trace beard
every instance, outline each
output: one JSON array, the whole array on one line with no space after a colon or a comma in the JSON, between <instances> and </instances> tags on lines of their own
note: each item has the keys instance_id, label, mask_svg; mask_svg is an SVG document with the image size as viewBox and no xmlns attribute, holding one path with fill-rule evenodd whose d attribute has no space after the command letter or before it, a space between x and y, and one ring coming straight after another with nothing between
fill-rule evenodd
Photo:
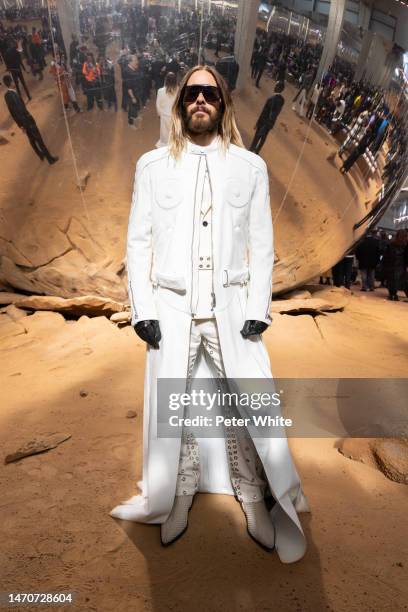
<instances>
[{"instance_id":1,"label":"beard","mask_svg":"<svg viewBox=\"0 0 408 612\"><path fill-rule=\"evenodd\" d=\"M218 130L218 128L221 118L221 111L217 109L215 115L211 115L205 108L199 107L194 107L191 112L185 113L185 123L188 132L196 134L208 133L212 133ZM204 116L197 117L195 113L198 111L202 112Z\"/></svg>"}]
</instances>

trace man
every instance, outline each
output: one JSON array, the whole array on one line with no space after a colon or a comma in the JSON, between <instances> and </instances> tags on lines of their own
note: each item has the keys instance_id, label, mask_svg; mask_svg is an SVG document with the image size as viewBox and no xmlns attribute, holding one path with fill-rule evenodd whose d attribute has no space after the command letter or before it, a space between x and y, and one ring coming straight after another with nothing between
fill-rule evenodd
<instances>
[{"instance_id":1,"label":"man","mask_svg":"<svg viewBox=\"0 0 408 612\"><path fill-rule=\"evenodd\" d=\"M285 100L281 94L284 90L284 82L277 82L274 91L276 93L267 100L259 117L255 126L256 131L250 149L252 151L259 155L260 152L265 142L270 131L274 126L279 115L284 105Z\"/></svg>"},{"instance_id":2,"label":"man","mask_svg":"<svg viewBox=\"0 0 408 612\"><path fill-rule=\"evenodd\" d=\"M260 89L260 81L264 72L267 63L268 57L268 50L265 46L265 48L261 48L255 61L254 72L255 84L256 88Z\"/></svg>"},{"instance_id":3,"label":"man","mask_svg":"<svg viewBox=\"0 0 408 612\"><path fill-rule=\"evenodd\" d=\"M142 100L143 76L140 70L138 57L135 55L129 55L129 61L125 70L124 79L126 90L128 97L128 122L129 126L136 128L134 121L137 117L139 111L142 107Z\"/></svg>"},{"instance_id":4,"label":"man","mask_svg":"<svg viewBox=\"0 0 408 612\"><path fill-rule=\"evenodd\" d=\"M231 98L224 79L210 66L195 66L184 76L174 103L169 146L144 154L137 163L133 201L129 223L127 256L130 300L134 330L148 344L145 377L143 493L112 509L111 516L146 523L161 523L161 543L166 546L179 538L187 528L189 511L196 491L236 495L246 516L248 532L255 541L268 550L276 549L282 561L288 563L300 559L305 551L305 539L296 511L307 510L298 475L293 465L284 430L279 431L278 437L240 437L227 425L225 437L197 438L188 426L171 437L158 437L157 426L166 402L157 402L156 385L163 379L180 379L188 390L206 375L222 387L227 379L260 378L269 383L272 379L269 359L261 335L271 322L269 313L272 291L273 239L267 168L262 159L244 149L235 121ZM276 500L270 514L265 499ZM240 406L240 413L249 414Z\"/></svg>"},{"instance_id":5,"label":"man","mask_svg":"<svg viewBox=\"0 0 408 612\"><path fill-rule=\"evenodd\" d=\"M333 266L332 270L333 284L337 287L343 286L348 289L351 288L353 268L354 257L354 253L347 253L338 263Z\"/></svg>"},{"instance_id":6,"label":"man","mask_svg":"<svg viewBox=\"0 0 408 612\"><path fill-rule=\"evenodd\" d=\"M407 279L408 257L408 244L406 231L402 229L397 231L393 238L387 243L383 258L385 275L389 294L388 299L392 301L399 301L398 291L403 289L407 296Z\"/></svg>"},{"instance_id":7,"label":"man","mask_svg":"<svg viewBox=\"0 0 408 612\"><path fill-rule=\"evenodd\" d=\"M378 239L371 230L356 247L356 257L358 261L362 283L361 291L375 291L375 270L380 261L380 244Z\"/></svg>"},{"instance_id":8,"label":"man","mask_svg":"<svg viewBox=\"0 0 408 612\"><path fill-rule=\"evenodd\" d=\"M9 111L14 120L17 124L26 134L33 149L36 154L42 161L46 158L49 164L51 165L57 162L59 158L51 155L48 150L42 138L34 119L27 109L23 101L17 92L12 86L12 80L11 76L6 74L3 78L3 82L7 89L4 97Z\"/></svg>"},{"instance_id":9,"label":"man","mask_svg":"<svg viewBox=\"0 0 408 612\"><path fill-rule=\"evenodd\" d=\"M24 65L22 61L21 55L17 49L15 43L11 41L7 50L5 53L4 58L7 70L11 75L14 81L18 94L22 99L21 92L19 86L19 81L20 81L26 93L28 100L31 100L31 97L27 87L23 76L22 69L25 71Z\"/></svg>"},{"instance_id":10,"label":"man","mask_svg":"<svg viewBox=\"0 0 408 612\"><path fill-rule=\"evenodd\" d=\"M113 62L109 58L103 57L98 59L101 71L101 80L104 100L107 102L108 110L113 106L116 113L118 109L117 97L115 86L115 74Z\"/></svg>"}]
</instances>

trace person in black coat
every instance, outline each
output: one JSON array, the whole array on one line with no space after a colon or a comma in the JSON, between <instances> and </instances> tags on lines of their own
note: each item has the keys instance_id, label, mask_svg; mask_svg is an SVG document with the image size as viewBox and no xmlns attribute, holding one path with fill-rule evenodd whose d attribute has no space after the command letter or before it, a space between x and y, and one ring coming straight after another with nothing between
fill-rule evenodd
<instances>
[{"instance_id":1,"label":"person in black coat","mask_svg":"<svg viewBox=\"0 0 408 612\"><path fill-rule=\"evenodd\" d=\"M19 80L24 88L29 101L31 97L27 87L22 73L22 69L25 71L20 52L18 51L14 42L12 41L9 46L4 56L5 63L8 71L11 75L13 79L18 93L21 98L21 92L19 86Z\"/></svg>"},{"instance_id":2,"label":"person in black coat","mask_svg":"<svg viewBox=\"0 0 408 612\"><path fill-rule=\"evenodd\" d=\"M137 117L139 112L142 108L143 80L143 76L139 66L139 62L136 55L129 56L129 61L124 73L124 81L126 85L126 89L128 96L128 125L135 127L134 121Z\"/></svg>"},{"instance_id":3,"label":"person in black coat","mask_svg":"<svg viewBox=\"0 0 408 612\"><path fill-rule=\"evenodd\" d=\"M265 48L260 50L260 52L255 62L255 80L256 78L255 86L260 89L260 80L262 76L266 66L268 57L268 50Z\"/></svg>"},{"instance_id":4,"label":"person in black coat","mask_svg":"<svg viewBox=\"0 0 408 612\"><path fill-rule=\"evenodd\" d=\"M398 230L394 237L386 246L383 258L383 262L386 281L389 294L388 300L398 301L398 290L405 287L406 278L408 263L408 248L406 238L405 230Z\"/></svg>"},{"instance_id":5,"label":"person in black coat","mask_svg":"<svg viewBox=\"0 0 408 612\"><path fill-rule=\"evenodd\" d=\"M258 119L255 127L256 131L249 151L259 154L265 142L270 131L274 126L277 119L283 107L285 101L283 96L281 94L284 89L284 82L277 82L274 91L274 95L268 98Z\"/></svg>"},{"instance_id":6,"label":"person in black coat","mask_svg":"<svg viewBox=\"0 0 408 612\"><path fill-rule=\"evenodd\" d=\"M367 130L362 137L349 156L344 162L339 171L343 174L348 173L353 166L357 161L365 152L373 140L374 136L372 129L367 129Z\"/></svg>"},{"instance_id":7,"label":"person in black coat","mask_svg":"<svg viewBox=\"0 0 408 612\"><path fill-rule=\"evenodd\" d=\"M358 261L362 280L362 291L368 291L366 290L374 291L375 277L375 269L380 260L380 241L370 232L358 245L356 249L356 257Z\"/></svg>"},{"instance_id":8,"label":"person in black coat","mask_svg":"<svg viewBox=\"0 0 408 612\"><path fill-rule=\"evenodd\" d=\"M12 80L11 76L6 74L3 78L3 82L7 89L4 97L9 111L14 120L17 124L26 134L33 149L36 154L42 161L46 158L50 166L60 159L51 155L42 139L41 135L34 119L27 109L23 101L18 93L12 86Z\"/></svg>"}]
</instances>

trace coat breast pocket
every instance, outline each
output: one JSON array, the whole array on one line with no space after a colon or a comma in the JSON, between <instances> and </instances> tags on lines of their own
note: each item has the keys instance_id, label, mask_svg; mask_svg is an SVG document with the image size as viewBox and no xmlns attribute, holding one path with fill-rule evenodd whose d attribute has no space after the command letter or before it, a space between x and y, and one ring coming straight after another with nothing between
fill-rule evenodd
<instances>
[{"instance_id":1,"label":"coat breast pocket","mask_svg":"<svg viewBox=\"0 0 408 612\"><path fill-rule=\"evenodd\" d=\"M241 178L234 177L226 178L225 187L225 197L228 204L235 209L242 209L243 212L248 205L250 200L250 188L248 182Z\"/></svg>"},{"instance_id":2,"label":"coat breast pocket","mask_svg":"<svg viewBox=\"0 0 408 612\"><path fill-rule=\"evenodd\" d=\"M155 203L162 209L168 210L178 207L182 201L182 194L179 180L174 178L165 178L160 180L155 187Z\"/></svg>"}]
</instances>

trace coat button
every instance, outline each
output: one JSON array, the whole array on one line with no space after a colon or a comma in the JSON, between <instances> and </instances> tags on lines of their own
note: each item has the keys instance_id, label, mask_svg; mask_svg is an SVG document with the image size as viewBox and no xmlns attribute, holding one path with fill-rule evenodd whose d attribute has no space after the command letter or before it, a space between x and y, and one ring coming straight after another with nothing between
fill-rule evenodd
<instances>
[{"instance_id":1,"label":"coat button","mask_svg":"<svg viewBox=\"0 0 408 612\"><path fill-rule=\"evenodd\" d=\"M203 221L203 226L206 226L204 227L208 226L208 222L207 221Z\"/></svg>"}]
</instances>

